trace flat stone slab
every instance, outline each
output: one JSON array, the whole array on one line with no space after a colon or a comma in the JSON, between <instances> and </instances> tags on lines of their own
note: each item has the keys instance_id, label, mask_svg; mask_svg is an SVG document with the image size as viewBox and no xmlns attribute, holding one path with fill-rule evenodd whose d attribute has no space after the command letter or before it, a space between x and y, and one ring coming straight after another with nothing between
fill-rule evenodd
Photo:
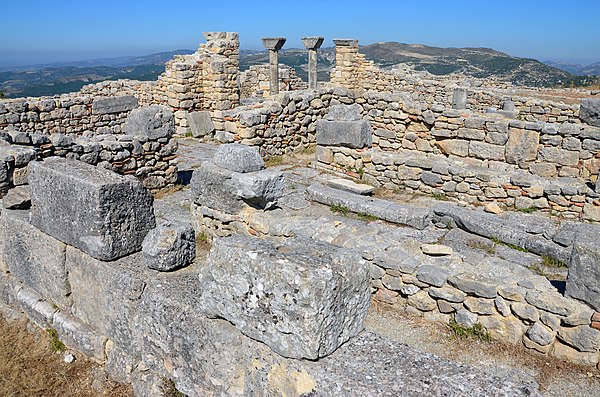
<instances>
[{"instance_id":1,"label":"flat stone slab","mask_svg":"<svg viewBox=\"0 0 600 397\"><path fill-rule=\"evenodd\" d=\"M46 233L65 243L78 248L95 258L102 260L112 260L139 251L146 233L155 226L152 196L135 177L125 177L108 170L70 159L58 158L50 158L42 162L31 162L29 168L29 179L32 203L32 224Z\"/></svg>"},{"instance_id":2,"label":"flat stone slab","mask_svg":"<svg viewBox=\"0 0 600 397\"><path fill-rule=\"evenodd\" d=\"M216 130L209 111L199 111L197 112L191 112L187 113L186 117L193 137L200 138L212 133Z\"/></svg>"},{"instance_id":3,"label":"flat stone slab","mask_svg":"<svg viewBox=\"0 0 600 397\"><path fill-rule=\"evenodd\" d=\"M402 205L394 203L381 199L367 197L314 183L307 188L307 194L309 199L329 206L336 205L346 207L352 212L368 214L387 221L413 227L421 230L429 225L432 214L430 210L426 208L408 205Z\"/></svg>"},{"instance_id":4,"label":"flat stone slab","mask_svg":"<svg viewBox=\"0 0 600 397\"><path fill-rule=\"evenodd\" d=\"M245 335L263 342L284 357L316 359L332 353L343 343L360 332L368 309L370 298L368 265L357 253L312 240L292 238L280 245L249 237L236 236L215 240L207 261L206 272L201 278L203 289L203 305L209 315L224 318L231 322Z\"/></svg>"},{"instance_id":5,"label":"flat stone slab","mask_svg":"<svg viewBox=\"0 0 600 397\"><path fill-rule=\"evenodd\" d=\"M120 96L116 97L97 97L93 100L92 105L92 115L101 115L106 114L119 113L129 111L137 107L138 105L138 100L133 96Z\"/></svg>"},{"instance_id":6,"label":"flat stone slab","mask_svg":"<svg viewBox=\"0 0 600 397\"><path fill-rule=\"evenodd\" d=\"M327 180L327 184L331 187L338 189L344 190L353 193L363 195L370 195L374 191L374 187L366 184L362 184L356 183L350 180L341 178L337 178L333 179Z\"/></svg>"},{"instance_id":7,"label":"flat stone slab","mask_svg":"<svg viewBox=\"0 0 600 397\"><path fill-rule=\"evenodd\" d=\"M317 144L323 146L341 146L358 149L362 148L371 147L372 143L372 128L369 120L347 121L333 121L321 119L316 122L317 131L316 136Z\"/></svg>"}]
</instances>

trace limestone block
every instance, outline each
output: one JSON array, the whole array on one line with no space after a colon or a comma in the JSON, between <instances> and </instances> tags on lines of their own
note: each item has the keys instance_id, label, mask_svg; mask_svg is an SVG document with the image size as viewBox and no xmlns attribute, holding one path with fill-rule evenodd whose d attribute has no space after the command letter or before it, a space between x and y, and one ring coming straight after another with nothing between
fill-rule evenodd
<instances>
[{"instance_id":1,"label":"limestone block","mask_svg":"<svg viewBox=\"0 0 600 397\"><path fill-rule=\"evenodd\" d=\"M584 122L593 126L600 127L600 99L585 98L581 100L580 111L579 118Z\"/></svg>"},{"instance_id":2,"label":"limestone block","mask_svg":"<svg viewBox=\"0 0 600 397\"><path fill-rule=\"evenodd\" d=\"M353 148L360 148L371 147L372 143L372 130L371 125L368 120L348 121L332 121L321 119L316 122L317 128L316 138L318 145L329 146L343 146Z\"/></svg>"},{"instance_id":3,"label":"limestone block","mask_svg":"<svg viewBox=\"0 0 600 397\"><path fill-rule=\"evenodd\" d=\"M344 190L353 193L361 195L370 195L374 191L374 187L366 184L360 183L356 183L350 180L339 178L334 178L327 181L328 185L334 188Z\"/></svg>"},{"instance_id":4,"label":"limestone block","mask_svg":"<svg viewBox=\"0 0 600 397\"><path fill-rule=\"evenodd\" d=\"M73 315L93 328L101 334L106 336L113 340L124 349L134 353L137 348L137 335L133 326L133 319L139 309L141 298L146 286L147 280L151 278L149 271L144 264L141 253L136 254L111 262L100 261L75 248L67 246L65 263L71 288L71 296L73 304L71 310Z\"/></svg>"},{"instance_id":5,"label":"limestone block","mask_svg":"<svg viewBox=\"0 0 600 397\"><path fill-rule=\"evenodd\" d=\"M444 154L450 155L454 155L462 157L468 156L469 152L469 142L465 140L460 140L449 139L445 140L437 141L436 144Z\"/></svg>"},{"instance_id":6,"label":"limestone block","mask_svg":"<svg viewBox=\"0 0 600 397\"><path fill-rule=\"evenodd\" d=\"M362 109L360 105L355 104L353 105L334 105L330 107L328 113L325 117L326 120L333 121L361 121L361 113Z\"/></svg>"},{"instance_id":7,"label":"limestone block","mask_svg":"<svg viewBox=\"0 0 600 397\"><path fill-rule=\"evenodd\" d=\"M133 109L127 118L124 125L124 130L127 135L138 136L144 136L151 140L163 138L170 138L175 132L175 123L174 116L171 110L165 106L161 105L150 106Z\"/></svg>"},{"instance_id":8,"label":"limestone block","mask_svg":"<svg viewBox=\"0 0 600 397\"><path fill-rule=\"evenodd\" d=\"M186 118L188 122L193 137L197 138L205 136L214 132L215 131L215 127L212 121L210 112L206 111L200 111L196 112L190 112L186 114Z\"/></svg>"},{"instance_id":9,"label":"limestone block","mask_svg":"<svg viewBox=\"0 0 600 397\"><path fill-rule=\"evenodd\" d=\"M210 208L220 210L230 214L236 213L247 205L263 209L267 209L273 207L282 195L285 187L283 173L271 170L263 170L255 172L243 173L234 172L217 166L211 162L207 161L194 171L190 184L194 200L197 204L206 206Z\"/></svg>"},{"instance_id":10,"label":"limestone block","mask_svg":"<svg viewBox=\"0 0 600 397\"><path fill-rule=\"evenodd\" d=\"M452 109L458 109L456 110L466 109L467 105L467 90L464 88L455 88L452 94L452 95L451 103Z\"/></svg>"},{"instance_id":11,"label":"limestone block","mask_svg":"<svg viewBox=\"0 0 600 397\"><path fill-rule=\"evenodd\" d=\"M225 144L218 147L214 154L213 159L214 163L218 166L232 171L242 173L258 171L265 167L264 162L259 152L258 147L239 144L233 143L235 144Z\"/></svg>"},{"instance_id":12,"label":"limestone block","mask_svg":"<svg viewBox=\"0 0 600 397\"><path fill-rule=\"evenodd\" d=\"M202 278L203 306L211 316L222 317L233 323L245 335L263 342L285 357L315 359L332 353L343 343L362 330L370 299L369 282L369 266L356 253L312 240L291 239L279 246L253 238L236 236L216 240L209 255L206 271Z\"/></svg>"},{"instance_id":13,"label":"limestone block","mask_svg":"<svg viewBox=\"0 0 600 397\"><path fill-rule=\"evenodd\" d=\"M151 269L162 271L169 271L184 267L188 265L194 260L196 252L195 233L193 228L190 224L178 223L167 223L159 226L148 233L142 244L142 250L145 264Z\"/></svg>"},{"instance_id":14,"label":"limestone block","mask_svg":"<svg viewBox=\"0 0 600 397\"><path fill-rule=\"evenodd\" d=\"M536 131L510 128L508 135L508 140L506 144L505 156L508 163L515 164L520 164L529 161L533 161L537 158L537 154L539 142L539 137L540 133Z\"/></svg>"},{"instance_id":15,"label":"limestone block","mask_svg":"<svg viewBox=\"0 0 600 397\"><path fill-rule=\"evenodd\" d=\"M92 115L100 115L118 113L126 112L132 110L138 106L138 100L133 96L118 96L114 97L97 97L93 99L92 106Z\"/></svg>"},{"instance_id":16,"label":"limestone block","mask_svg":"<svg viewBox=\"0 0 600 397\"><path fill-rule=\"evenodd\" d=\"M574 347L578 350L584 352L597 352L600 348L600 331L590 327L589 325L581 325L583 326L571 327L560 327L558 331L558 338L567 344Z\"/></svg>"},{"instance_id":17,"label":"limestone block","mask_svg":"<svg viewBox=\"0 0 600 397\"><path fill-rule=\"evenodd\" d=\"M586 303L596 310L600 311L600 277L600 248L597 242L598 231L599 227L594 225L581 225L574 238L573 250L569 267L569 271L566 283L565 295L582 301Z\"/></svg>"},{"instance_id":18,"label":"limestone block","mask_svg":"<svg viewBox=\"0 0 600 397\"><path fill-rule=\"evenodd\" d=\"M65 342L67 346L77 349L85 354L98 360L104 360L104 343L107 339L100 335L92 328L66 313L60 311L54 314L53 325L56 329L61 340Z\"/></svg>"},{"instance_id":19,"label":"limestone block","mask_svg":"<svg viewBox=\"0 0 600 397\"><path fill-rule=\"evenodd\" d=\"M28 187L24 186L18 186L9 190L2 200L2 204L5 209L11 209L15 210L20 209L28 209L31 204L31 199Z\"/></svg>"},{"instance_id":20,"label":"limestone block","mask_svg":"<svg viewBox=\"0 0 600 397\"><path fill-rule=\"evenodd\" d=\"M32 202L32 224L41 230L63 242L78 248L100 260L112 260L140 250L142 242L146 234L155 224L151 195L135 177L124 177L105 169L89 165L75 160L59 158L51 158L41 162L31 162L29 170L29 178Z\"/></svg>"},{"instance_id":21,"label":"limestone block","mask_svg":"<svg viewBox=\"0 0 600 397\"><path fill-rule=\"evenodd\" d=\"M67 279L64 260L66 245L41 231L30 224L28 217L28 212L4 210L0 217L0 243L6 264L11 273L19 280L43 296L59 306L65 308L69 306L70 302L69 298L70 288Z\"/></svg>"}]
</instances>

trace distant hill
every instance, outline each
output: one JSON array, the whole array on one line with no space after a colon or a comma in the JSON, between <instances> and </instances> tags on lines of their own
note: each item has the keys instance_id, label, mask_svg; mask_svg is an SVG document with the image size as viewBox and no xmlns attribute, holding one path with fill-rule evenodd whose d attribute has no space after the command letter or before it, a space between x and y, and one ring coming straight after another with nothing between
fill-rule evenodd
<instances>
[{"instance_id":1,"label":"distant hill","mask_svg":"<svg viewBox=\"0 0 600 397\"><path fill-rule=\"evenodd\" d=\"M562 86L581 86L599 82L600 70L600 63L586 66L548 62L543 63L533 59L516 57L488 48L443 48L394 42L384 42L360 47L360 51L381 68L388 69L398 65L407 65L416 70L427 71L436 75L461 74L481 78L494 77L520 85L545 87ZM124 78L140 80L155 80L164 70L164 63L177 54L191 54L193 50L178 50L142 56L138 56L97 59L85 61L47 64L0 69L0 90L8 97L52 95L78 90L84 85L100 81ZM307 55L305 49L285 49L280 52L280 62L293 67L303 80L307 80ZM328 81L330 72L335 63L335 48L330 47L320 49L318 53L318 78L322 81ZM240 50L240 68L246 71L251 65L268 64L268 51Z\"/></svg>"},{"instance_id":2,"label":"distant hill","mask_svg":"<svg viewBox=\"0 0 600 397\"><path fill-rule=\"evenodd\" d=\"M544 61L545 64L568 72L575 75L582 76L589 75L600 76L600 61L589 65L583 65L565 62Z\"/></svg>"},{"instance_id":3,"label":"distant hill","mask_svg":"<svg viewBox=\"0 0 600 397\"><path fill-rule=\"evenodd\" d=\"M444 48L394 42L383 42L360 47L360 52L381 68L388 69L398 65L408 65L416 70L427 71L436 75L445 75L456 73L480 78L484 78L493 76L517 85L536 86L584 85L596 82L597 79L574 74L529 58L519 58L488 48ZM294 67L301 77L306 76L307 63L305 50L293 49L288 49L280 51L280 62ZM319 61L320 71L324 80L328 80L328 73L334 65L335 57L335 48L324 48L319 50ZM255 64L267 63L268 59L266 51L243 54L240 59L243 69Z\"/></svg>"},{"instance_id":4,"label":"distant hill","mask_svg":"<svg viewBox=\"0 0 600 397\"><path fill-rule=\"evenodd\" d=\"M69 92L78 91L84 85L101 81L118 79L155 80L164 70L164 63L172 58L177 54L192 54L193 50L178 50L142 56L134 56L98 59L83 61L45 64L22 66L14 68L3 68L8 70L0 70L0 90L8 97L16 97L54 95Z\"/></svg>"}]
</instances>

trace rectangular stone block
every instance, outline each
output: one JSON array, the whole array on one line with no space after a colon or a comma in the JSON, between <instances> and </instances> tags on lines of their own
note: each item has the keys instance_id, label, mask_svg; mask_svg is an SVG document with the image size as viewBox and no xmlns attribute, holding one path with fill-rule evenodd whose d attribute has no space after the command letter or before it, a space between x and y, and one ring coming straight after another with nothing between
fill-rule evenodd
<instances>
[{"instance_id":1,"label":"rectangular stone block","mask_svg":"<svg viewBox=\"0 0 600 397\"><path fill-rule=\"evenodd\" d=\"M566 285L565 295L582 301L586 303L597 311L600 311L600 250L597 239L600 234L600 227L593 225L580 225L575 236Z\"/></svg>"},{"instance_id":2,"label":"rectangular stone block","mask_svg":"<svg viewBox=\"0 0 600 397\"><path fill-rule=\"evenodd\" d=\"M67 244L77 247L95 258L108 261L139 251L143 240L148 231L156 225L152 205L152 196L135 177L125 177L108 170L70 159L51 158L41 162L31 162L28 177L31 190L32 212L32 224L46 233Z\"/></svg>"},{"instance_id":3,"label":"rectangular stone block","mask_svg":"<svg viewBox=\"0 0 600 397\"><path fill-rule=\"evenodd\" d=\"M92 115L100 115L118 113L130 111L138 106L138 100L133 96L120 96L116 97L97 97L93 100L92 105Z\"/></svg>"},{"instance_id":4,"label":"rectangular stone block","mask_svg":"<svg viewBox=\"0 0 600 397\"><path fill-rule=\"evenodd\" d=\"M141 254L136 254L111 262L100 261L73 247L67 247L66 256L66 267L70 283L72 287L72 314L102 334L117 342L120 346L130 352L135 351L137 342L132 323L133 319L139 308L141 298L146 286L146 280L150 279L149 270L145 267Z\"/></svg>"},{"instance_id":5,"label":"rectangular stone block","mask_svg":"<svg viewBox=\"0 0 600 397\"><path fill-rule=\"evenodd\" d=\"M215 131L215 127L212 121L210 112L206 111L200 111L194 112L187 113L186 117L193 136L197 138L213 133Z\"/></svg>"},{"instance_id":6,"label":"rectangular stone block","mask_svg":"<svg viewBox=\"0 0 600 397\"><path fill-rule=\"evenodd\" d=\"M369 268L366 262L354 252L323 243L299 238L290 239L281 245L249 237L235 236L215 240L201 282L203 286L202 304L208 315L227 319L246 335L262 342L284 357L316 359L332 353L343 343L362 330L370 299L369 284Z\"/></svg>"},{"instance_id":7,"label":"rectangular stone block","mask_svg":"<svg viewBox=\"0 0 600 397\"><path fill-rule=\"evenodd\" d=\"M353 148L360 148L371 147L372 143L372 129L371 125L367 120L351 121L333 121L321 119L317 121L317 126L316 137L318 145L327 146L343 146Z\"/></svg>"},{"instance_id":8,"label":"rectangular stone block","mask_svg":"<svg viewBox=\"0 0 600 397\"><path fill-rule=\"evenodd\" d=\"M65 255L66 245L31 225L28 219L28 211L19 211L3 210L0 219L0 253L13 276L34 290L60 307L65 308L69 307L70 303L69 295L70 291L65 268Z\"/></svg>"}]
</instances>

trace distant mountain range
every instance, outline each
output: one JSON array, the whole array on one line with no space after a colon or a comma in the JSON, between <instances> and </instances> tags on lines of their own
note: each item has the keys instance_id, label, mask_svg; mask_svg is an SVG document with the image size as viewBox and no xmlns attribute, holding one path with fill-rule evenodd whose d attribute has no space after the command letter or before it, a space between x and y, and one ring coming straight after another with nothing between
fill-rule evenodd
<instances>
[{"instance_id":1,"label":"distant mountain range","mask_svg":"<svg viewBox=\"0 0 600 397\"><path fill-rule=\"evenodd\" d=\"M600 61L589 65L583 65L572 63L564 62L544 61L545 64L568 72L574 75L582 76L589 75L600 76Z\"/></svg>"},{"instance_id":2,"label":"distant mountain range","mask_svg":"<svg viewBox=\"0 0 600 397\"><path fill-rule=\"evenodd\" d=\"M416 70L427 71L436 75L445 75L455 73L481 78L495 77L517 85L536 86L579 86L600 82L600 63L586 66L571 64L547 62L543 63L534 59L514 57L504 53L487 48L443 48L414 44L390 42L361 46L360 51L381 68L390 69L398 65L407 65ZM155 80L164 70L164 63L177 54L190 54L194 51L184 49L142 56L96 59L87 61L58 63L12 68L0 68L0 90L10 97L52 95L79 90L83 85L105 80L110 80L123 78L141 80ZM285 49L280 52L280 62L293 67L302 79L307 80L307 58L305 49ZM335 63L335 48L321 48L318 54L319 76L320 81L329 81L329 74ZM240 55L240 66L243 71L253 65L268 63L268 51L241 50Z\"/></svg>"}]
</instances>

